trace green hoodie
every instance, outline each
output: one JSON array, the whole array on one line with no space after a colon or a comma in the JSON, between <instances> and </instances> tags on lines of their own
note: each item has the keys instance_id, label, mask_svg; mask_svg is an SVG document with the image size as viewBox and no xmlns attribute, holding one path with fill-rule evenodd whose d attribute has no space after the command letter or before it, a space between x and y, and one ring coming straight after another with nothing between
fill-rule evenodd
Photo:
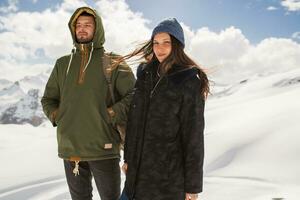
<instances>
[{"instance_id":1,"label":"green hoodie","mask_svg":"<svg viewBox=\"0 0 300 200\"><path fill-rule=\"evenodd\" d=\"M72 35L74 46L71 55L64 56L58 59L50 76L48 81L41 101L44 112L54 126L57 126L58 153L59 157L69 160L80 160L84 161L91 160L101 160L106 159L119 158L119 145L120 139L118 133L116 132L115 125L126 119L129 106L135 81L134 75L128 65L122 63L112 70L112 79L113 87L116 92L116 96L120 97L116 104L111 105L107 83L104 75L102 66L104 50L103 45L105 40L103 27L101 19L95 11L87 7L83 7L77 9L69 20L69 27ZM87 44L77 44L75 34L75 24L78 17L84 11L92 14L95 18L95 32L93 41ZM109 115L107 109L109 106L114 112L113 116Z\"/></svg>"}]
</instances>

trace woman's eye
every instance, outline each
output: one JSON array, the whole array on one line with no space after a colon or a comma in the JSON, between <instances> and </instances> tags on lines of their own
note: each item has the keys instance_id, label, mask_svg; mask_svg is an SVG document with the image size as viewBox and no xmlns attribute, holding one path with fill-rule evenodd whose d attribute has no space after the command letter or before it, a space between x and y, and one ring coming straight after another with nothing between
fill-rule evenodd
<instances>
[{"instance_id":1,"label":"woman's eye","mask_svg":"<svg viewBox=\"0 0 300 200\"><path fill-rule=\"evenodd\" d=\"M164 41L161 43L157 42L153 42L153 45L157 46L160 45L165 46L169 46L171 43L171 41Z\"/></svg>"}]
</instances>

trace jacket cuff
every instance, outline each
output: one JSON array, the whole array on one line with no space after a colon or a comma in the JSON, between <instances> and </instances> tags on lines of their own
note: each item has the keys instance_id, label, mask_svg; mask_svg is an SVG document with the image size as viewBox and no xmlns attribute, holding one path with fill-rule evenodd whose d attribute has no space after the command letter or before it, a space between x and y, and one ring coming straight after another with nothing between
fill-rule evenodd
<instances>
[{"instance_id":1,"label":"jacket cuff","mask_svg":"<svg viewBox=\"0 0 300 200\"><path fill-rule=\"evenodd\" d=\"M109 117L110 124L111 123L114 127L116 123L116 113L112 107L108 107L110 108L107 108L107 112Z\"/></svg>"},{"instance_id":2,"label":"jacket cuff","mask_svg":"<svg viewBox=\"0 0 300 200\"><path fill-rule=\"evenodd\" d=\"M197 194L202 192L202 184L201 186L199 185L195 186L197 185L189 185L185 184L185 191L186 193Z\"/></svg>"},{"instance_id":3,"label":"jacket cuff","mask_svg":"<svg viewBox=\"0 0 300 200\"><path fill-rule=\"evenodd\" d=\"M51 112L50 116L50 120L53 126L56 127L57 126L56 122L56 118L58 111L58 109L56 109L52 112Z\"/></svg>"}]
</instances>

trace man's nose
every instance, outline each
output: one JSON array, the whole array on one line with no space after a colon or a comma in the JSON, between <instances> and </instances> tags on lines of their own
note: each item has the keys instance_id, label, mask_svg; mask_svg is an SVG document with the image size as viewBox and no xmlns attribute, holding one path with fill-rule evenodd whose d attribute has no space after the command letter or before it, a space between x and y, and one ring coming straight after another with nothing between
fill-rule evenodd
<instances>
[{"instance_id":1,"label":"man's nose","mask_svg":"<svg viewBox=\"0 0 300 200\"><path fill-rule=\"evenodd\" d=\"M79 28L78 26L78 31L80 32L85 30L85 27L84 26L80 26Z\"/></svg>"}]
</instances>

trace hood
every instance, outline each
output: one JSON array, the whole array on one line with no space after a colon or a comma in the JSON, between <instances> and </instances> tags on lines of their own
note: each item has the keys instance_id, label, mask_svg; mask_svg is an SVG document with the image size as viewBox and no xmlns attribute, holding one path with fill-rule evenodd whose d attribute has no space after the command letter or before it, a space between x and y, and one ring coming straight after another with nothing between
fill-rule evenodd
<instances>
[{"instance_id":1,"label":"hood","mask_svg":"<svg viewBox=\"0 0 300 200\"><path fill-rule=\"evenodd\" d=\"M68 25L72 36L73 42L75 44L76 44L75 27L76 21L80 14L85 11L86 12L93 15L95 18L95 31L93 41L92 39L94 48L101 48L103 45L105 41L105 39L104 30L101 18L94 9L87 7L80 7L74 12L69 21Z\"/></svg>"}]
</instances>

